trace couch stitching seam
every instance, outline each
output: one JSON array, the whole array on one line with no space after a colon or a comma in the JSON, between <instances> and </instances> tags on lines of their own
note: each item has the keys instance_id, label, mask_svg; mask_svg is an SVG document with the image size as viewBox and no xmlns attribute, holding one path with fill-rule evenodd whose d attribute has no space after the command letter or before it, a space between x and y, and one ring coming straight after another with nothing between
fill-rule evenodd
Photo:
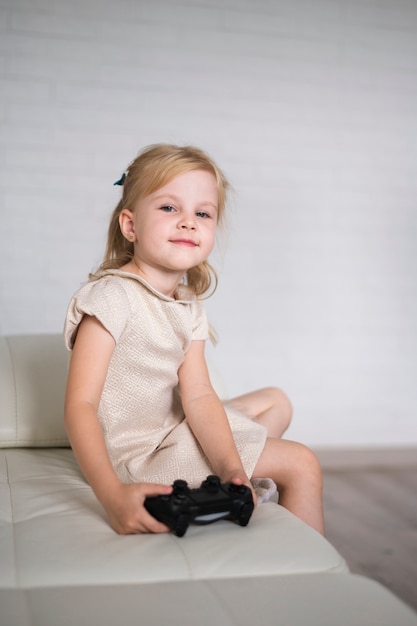
<instances>
[{"instance_id":1,"label":"couch stitching seam","mask_svg":"<svg viewBox=\"0 0 417 626\"><path fill-rule=\"evenodd\" d=\"M178 549L182 556L188 572L190 579L195 579L195 575L189 559L186 553L183 548L182 543L181 544L182 540L183 539L176 537L171 533L171 538L176 544Z\"/></svg>"},{"instance_id":2,"label":"couch stitching seam","mask_svg":"<svg viewBox=\"0 0 417 626\"><path fill-rule=\"evenodd\" d=\"M16 586L19 587L18 561L17 557L18 553L17 547L16 526L15 516L14 503L12 488L12 484L10 479L9 464L7 453L5 451L5 460L6 468L7 482L9 489L9 495L11 516L12 534L13 554L14 560L13 558L14 575Z\"/></svg>"}]
</instances>

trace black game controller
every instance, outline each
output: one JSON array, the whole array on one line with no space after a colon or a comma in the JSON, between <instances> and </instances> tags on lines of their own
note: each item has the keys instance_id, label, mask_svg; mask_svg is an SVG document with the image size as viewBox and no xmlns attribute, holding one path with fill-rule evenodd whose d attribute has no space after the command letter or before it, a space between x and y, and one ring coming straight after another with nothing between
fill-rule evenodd
<instances>
[{"instance_id":1,"label":"black game controller","mask_svg":"<svg viewBox=\"0 0 417 626\"><path fill-rule=\"evenodd\" d=\"M190 523L201 524L211 523L220 519L226 519L238 522L242 527L247 525L254 509L254 505L251 491L248 486L229 483L221 484L219 477L210 474L198 489L189 489L186 480L175 480L173 484L173 492L168 495L151 496L146 498L144 505L151 515L171 528L178 537L183 537Z\"/></svg>"}]
</instances>

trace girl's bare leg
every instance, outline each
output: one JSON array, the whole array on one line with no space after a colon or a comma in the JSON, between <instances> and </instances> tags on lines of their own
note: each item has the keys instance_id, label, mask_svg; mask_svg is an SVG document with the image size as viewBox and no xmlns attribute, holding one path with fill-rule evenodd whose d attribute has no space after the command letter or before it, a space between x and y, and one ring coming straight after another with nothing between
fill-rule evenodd
<instances>
[{"instance_id":1,"label":"girl's bare leg","mask_svg":"<svg viewBox=\"0 0 417 626\"><path fill-rule=\"evenodd\" d=\"M266 427L269 437L280 438L289 426L292 415L292 407L288 398L282 390L272 387L268 387L242 395L225 402L225 405L242 413Z\"/></svg>"},{"instance_id":2,"label":"girl's bare leg","mask_svg":"<svg viewBox=\"0 0 417 626\"><path fill-rule=\"evenodd\" d=\"M266 444L253 473L252 478L270 478L276 483L279 493L279 503L319 532L324 535L324 522L322 496L322 475L319 461L313 452L304 445L291 441L280 439L289 426L292 415L292 405L283 391L273 387L269 387L242 395L227 401L225 405L239 411L266 427L268 434Z\"/></svg>"},{"instance_id":3,"label":"girl's bare leg","mask_svg":"<svg viewBox=\"0 0 417 626\"><path fill-rule=\"evenodd\" d=\"M322 534L324 534L324 521L322 495L322 474L319 462L316 456L308 447L292 441L272 438L268 438L254 471L252 478L270 477L276 484L279 492L279 503L295 515Z\"/></svg>"}]
</instances>

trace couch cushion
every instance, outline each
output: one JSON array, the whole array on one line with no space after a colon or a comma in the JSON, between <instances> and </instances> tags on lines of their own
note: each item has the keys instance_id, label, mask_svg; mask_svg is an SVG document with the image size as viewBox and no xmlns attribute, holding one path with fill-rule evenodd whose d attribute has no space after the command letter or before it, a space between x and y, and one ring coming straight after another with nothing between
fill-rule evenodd
<instances>
[{"instance_id":1,"label":"couch cushion","mask_svg":"<svg viewBox=\"0 0 417 626\"><path fill-rule=\"evenodd\" d=\"M181 626L234 626L273 625L310 626L417 626L417 615L394 595L379 584L359 576L343 575L317 574L282 577L260 577L256 578L158 583L144 585L50 588L0 591L3 623L8 626L93 626L113 626L120 623L124 626L135 626L139 624Z\"/></svg>"},{"instance_id":2,"label":"couch cushion","mask_svg":"<svg viewBox=\"0 0 417 626\"><path fill-rule=\"evenodd\" d=\"M8 555L11 568L0 568L0 587L18 588L77 585L148 583L166 581L294 574L318 572L347 572L347 567L342 557L325 539L282 507L274 503L261 504L256 509L248 526L243 528L229 521L220 521L208 526L190 526L184 538L178 538L174 534L119 536L109 527L102 509L91 490L81 476L71 450L65 449L14 449L0 451L0 467L8 468L2 484L11 493L4 493L3 502L8 509L1 520L0 553ZM14 526L13 530L14 542L10 545L12 519Z\"/></svg>"},{"instance_id":3,"label":"couch cushion","mask_svg":"<svg viewBox=\"0 0 417 626\"><path fill-rule=\"evenodd\" d=\"M57 334L36 335L0 337L0 447L28 447L69 446L63 422L63 412L68 356L61 336Z\"/></svg>"}]
</instances>

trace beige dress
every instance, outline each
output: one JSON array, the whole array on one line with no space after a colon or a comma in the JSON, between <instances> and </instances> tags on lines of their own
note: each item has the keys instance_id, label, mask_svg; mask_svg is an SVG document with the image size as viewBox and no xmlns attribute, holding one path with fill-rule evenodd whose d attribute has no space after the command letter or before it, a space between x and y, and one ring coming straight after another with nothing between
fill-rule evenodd
<instances>
[{"instance_id":1,"label":"beige dress","mask_svg":"<svg viewBox=\"0 0 417 626\"><path fill-rule=\"evenodd\" d=\"M178 388L178 371L192 340L206 340L208 336L208 322L201 302L195 299L179 299L187 297L184 288L176 294L178 299L167 297L154 289L140 277L120 270L109 270L81 287L70 302L65 325L65 340L68 350L73 347L78 326L84 314L95 316L111 334L115 341L115 347L110 363L99 407L99 416L110 458L117 475L123 482L152 482L171 484L177 477L187 480L192 487L199 486L201 482L213 470L189 427L182 409ZM266 430L245 416L226 408L236 444L246 472L250 477L265 444Z\"/></svg>"}]
</instances>

